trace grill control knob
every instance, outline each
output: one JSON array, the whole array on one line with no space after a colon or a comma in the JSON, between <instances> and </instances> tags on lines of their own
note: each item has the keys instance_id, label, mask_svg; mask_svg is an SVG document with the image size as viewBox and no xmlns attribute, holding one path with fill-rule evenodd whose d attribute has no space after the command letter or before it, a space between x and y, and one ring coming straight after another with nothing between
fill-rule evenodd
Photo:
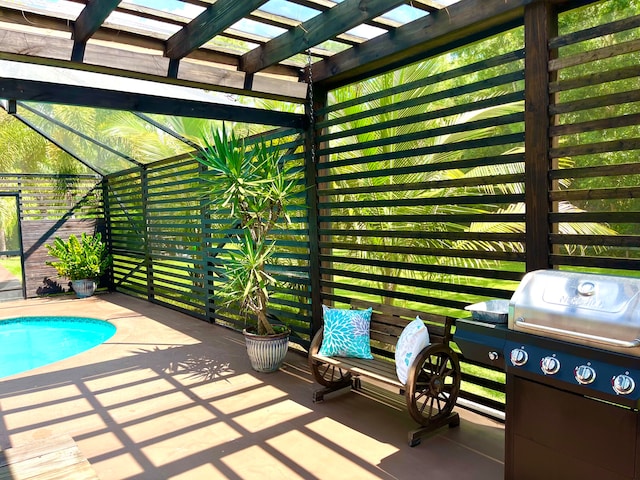
<instances>
[{"instance_id":1,"label":"grill control knob","mask_svg":"<svg viewBox=\"0 0 640 480\"><path fill-rule=\"evenodd\" d=\"M541 369L545 375L552 375L556 373L560 370L560 361L555 357L551 356L547 356L542 359L540 363Z\"/></svg>"},{"instance_id":2,"label":"grill control knob","mask_svg":"<svg viewBox=\"0 0 640 480\"><path fill-rule=\"evenodd\" d=\"M629 394L634 391L635 387L635 381L629 376L625 374L621 374L612 378L612 387L616 394L625 395Z\"/></svg>"},{"instance_id":3,"label":"grill control knob","mask_svg":"<svg viewBox=\"0 0 640 480\"><path fill-rule=\"evenodd\" d=\"M515 366L522 366L526 364L528 360L528 353L524 349L520 348L516 348L511 351L510 356L511 363Z\"/></svg>"},{"instance_id":4,"label":"grill control knob","mask_svg":"<svg viewBox=\"0 0 640 480\"><path fill-rule=\"evenodd\" d=\"M585 385L593 383L596 377L596 372L591 366L585 365L580 365L574 369L574 376L578 383Z\"/></svg>"}]
</instances>

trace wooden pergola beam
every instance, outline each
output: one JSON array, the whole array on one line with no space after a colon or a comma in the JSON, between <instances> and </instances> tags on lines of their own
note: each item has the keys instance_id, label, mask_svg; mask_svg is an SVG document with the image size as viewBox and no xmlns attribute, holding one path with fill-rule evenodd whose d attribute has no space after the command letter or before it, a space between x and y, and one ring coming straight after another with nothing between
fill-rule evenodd
<instances>
[{"instance_id":1,"label":"wooden pergola beam","mask_svg":"<svg viewBox=\"0 0 640 480\"><path fill-rule=\"evenodd\" d=\"M318 44L382 14L398 5L404 4L405 0L372 0L365 2L358 0L345 0L322 14L318 15L279 36L263 45L252 50L243 55L240 60L240 69L248 73L255 73L294 55L305 49Z\"/></svg>"},{"instance_id":2,"label":"wooden pergola beam","mask_svg":"<svg viewBox=\"0 0 640 480\"><path fill-rule=\"evenodd\" d=\"M437 51L464 39L473 38L473 35L523 17L524 7L536 0L463 0L455 4L402 26L392 31L369 40L355 49L346 50L313 65L313 77L316 82L325 82L325 87L329 88L341 85L379 73L427 56L429 51Z\"/></svg>"},{"instance_id":3,"label":"wooden pergola beam","mask_svg":"<svg viewBox=\"0 0 640 480\"><path fill-rule=\"evenodd\" d=\"M25 101L45 102L90 107L180 116L259 124L284 127L302 128L306 120L304 115L276 111L251 108L239 105L231 105L184 99L177 99L160 96L87 87L13 78L8 78L0 78L0 96Z\"/></svg>"},{"instance_id":4,"label":"wooden pergola beam","mask_svg":"<svg viewBox=\"0 0 640 480\"><path fill-rule=\"evenodd\" d=\"M206 89L228 93L251 95L257 97L291 101L297 103L305 102L306 94L306 84L275 78L265 75L248 75L244 73L200 63L183 61L178 77L174 79L166 77L169 59L158 55L131 51L87 43L83 63L71 62L72 51L74 42L68 39L0 29L0 59L2 59L96 72Z\"/></svg>"},{"instance_id":5,"label":"wooden pergola beam","mask_svg":"<svg viewBox=\"0 0 640 480\"><path fill-rule=\"evenodd\" d=\"M175 60L186 56L223 31L266 2L268 0L218 0L215 4L211 5L193 20L169 38L166 43L165 54L168 58Z\"/></svg>"}]
</instances>

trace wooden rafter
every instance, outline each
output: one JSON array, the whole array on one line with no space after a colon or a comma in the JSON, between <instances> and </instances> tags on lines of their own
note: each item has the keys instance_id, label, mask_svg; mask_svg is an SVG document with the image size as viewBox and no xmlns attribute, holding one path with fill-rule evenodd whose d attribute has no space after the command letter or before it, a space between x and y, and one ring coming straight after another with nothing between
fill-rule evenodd
<instances>
[{"instance_id":1,"label":"wooden rafter","mask_svg":"<svg viewBox=\"0 0 640 480\"><path fill-rule=\"evenodd\" d=\"M105 20L118 5L121 0L102 0L89 2L80 14L74 24L73 35L74 40L78 43L85 43L100 27Z\"/></svg>"},{"instance_id":2,"label":"wooden rafter","mask_svg":"<svg viewBox=\"0 0 640 480\"><path fill-rule=\"evenodd\" d=\"M242 56L240 63L240 69L248 73L254 73L262 70L307 48L318 44L352 28L391 9L395 6L403 4L405 0L371 0L365 4L360 0L345 0L319 16L316 16L277 37L266 44L251 51Z\"/></svg>"},{"instance_id":3,"label":"wooden rafter","mask_svg":"<svg viewBox=\"0 0 640 480\"><path fill-rule=\"evenodd\" d=\"M107 0L103 1L94 1L86 5L76 20L73 25L73 34L74 44L72 52L71 60L77 62L81 62L84 56L86 44L90 37L96 33L106 19L116 7L120 0Z\"/></svg>"},{"instance_id":4,"label":"wooden rafter","mask_svg":"<svg viewBox=\"0 0 640 480\"><path fill-rule=\"evenodd\" d=\"M428 51L437 52L439 48L444 48L473 34L503 25L524 15L524 6L536 0L463 0L435 13L423 17L397 28L393 32L376 37L359 46L357 50L353 49L346 50L313 65L313 77L315 81L322 82L328 87L345 83L374 74L379 70L389 69L395 66L405 64L413 59L417 60L426 57Z\"/></svg>"},{"instance_id":5,"label":"wooden rafter","mask_svg":"<svg viewBox=\"0 0 640 480\"><path fill-rule=\"evenodd\" d=\"M188 24L168 39L166 43L165 54L168 58L175 59L183 58L226 29L266 2L267 0L219 0L209 7Z\"/></svg>"}]
</instances>

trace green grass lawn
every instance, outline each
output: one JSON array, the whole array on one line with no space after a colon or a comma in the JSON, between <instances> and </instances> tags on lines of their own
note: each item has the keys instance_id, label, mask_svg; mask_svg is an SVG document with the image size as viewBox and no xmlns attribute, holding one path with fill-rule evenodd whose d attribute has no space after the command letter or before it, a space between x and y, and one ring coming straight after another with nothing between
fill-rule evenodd
<instances>
[{"instance_id":1,"label":"green grass lawn","mask_svg":"<svg viewBox=\"0 0 640 480\"><path fill-rule=\"evenodd\" d=\"M8 270L8 271L19 279L23 278L22 277L22 272L20 258L18 257L0 257L0 266Z\"/></svg>"}]
</instances>

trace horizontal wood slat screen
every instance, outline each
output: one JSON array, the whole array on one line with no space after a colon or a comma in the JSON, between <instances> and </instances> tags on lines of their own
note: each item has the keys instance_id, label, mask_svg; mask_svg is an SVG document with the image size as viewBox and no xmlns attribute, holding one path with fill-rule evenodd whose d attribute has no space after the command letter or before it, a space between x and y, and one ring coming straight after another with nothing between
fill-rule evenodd
<instances>
[{"instance_id":1,"label":"horizontal wood slat screen","mask_svg":"<svg viewBox=\"0 0 640 480\"><path fill-rule=\"evenodd\" d=\"M498 36L481 42L482 59L465 48L331 92L327 107L321 110L321 161L318 165L322 291L324 301L346 304L353 297L456 316L466 316L463 307L487 296L509 299L523 271L524 179L523 149L524 135L524 50L504 51ZM522 39L522 28L507 33L517 41L509 43L511 48Z\"/></svg>"},{"instance_id":2,"label":"horizontal wood slat screen","mask_svg":"<svg viewBox=\"0 0 640 480\"><path fill-rule=\"evenodd\" d=\"M481 55L465 48L328 93L328 106L320 111L320 161L318 165L321 280L323 302L339 306L349 304L352 298L458 317L468 316L464 306L489 298L510 298L524 270L524 53L521 27L475 45ZM504 401L504 375L463 361L464 383L462 396L501 409Z\"/></svg>"},{"instance_id":3,"label":"horizontal wood slat screen","mask_svg":"<svg viewBox=\"0 0 640 480\"><path fill-rule=\"evenodd\" d=\"M210 211L199 176L202 166L189 156L151 164L142 171L108 176L108 207L114 257L114 278L116 289L189 314L193 316L240 330L245 326L245 319L234 309L220 307L216 292L222 281L221 269L234 245L230 236L237 231L224 212L215 214ZM286 168L300 179L300 188L293 205L290 226L283 224L275 232L276 257L278 264L272 268L272 275L282 281L283 285L271 299L271 313L290 326L293 332L292 341L308 346L310 334L309 251L307 214L303 172L302 138L298 130L279 129L263 134L265 138L286 152Z\"/></svg>"},{"instance_id":4,"label":"horizontal wood slat screen","mask_svg":"<svg viewBox=\"0 0 640 480\"><path fill-rule=\"evenodd\" d=\"M549 198L552 209L549 218L552 233L549 240L552 248L551 265L568 269L628 275L640 271L640 193L638 188L640 177L640 102L639 87L640 65L637 60L640 52L640 17L631 9L616 10L609 1L561 14L559 35L550 42L551 48L557 48L557 57L550 61L549 70L556 78L550 83L552 126L551 131L550 172L551 186ZM610 22L586 26L576 19L602 19L606 11Z\"/></svg>"}]
</instances>

